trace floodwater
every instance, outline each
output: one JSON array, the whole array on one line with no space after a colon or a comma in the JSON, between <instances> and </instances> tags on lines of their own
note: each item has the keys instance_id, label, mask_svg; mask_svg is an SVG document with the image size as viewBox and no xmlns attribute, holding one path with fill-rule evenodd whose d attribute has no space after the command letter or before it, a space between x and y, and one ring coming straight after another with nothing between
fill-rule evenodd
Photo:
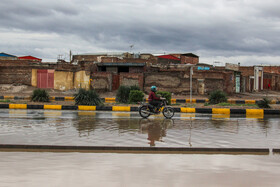
<instances>
[{"instance_id":1,"label":"floodwater","mask_svg":"<svg viewBox=\"0 0 280 187\"><path fill-rule=\"evenodd\" d=\"M0 142L3 144L33 144L64 145L110 146L147 146L170 147L200 147L259 148L280 148L280 122L279 118L269 118L265 119L249 118L226 118L222 115L176 114L172 120L168 120L161 116L152 116L146 120L139 117L138 113L96 112L60 111L26 110L0 110Z\"/></svg>"},{"instance_id":2,"label":"floodwater","mask_svg":"<svg viewBox=\"0 0 280 187\"><path fill-rule=\"evenodd\" d=\"M271 153L267 155L235 155L213 154L129 154L107 153L80 153L76 152L68 153L44 152L0 152L0 186L111 186L251 186L280 186L279 176L280 170L280 155ZM0 144L77 145L102 146L187 147L264 148L280 148L280 118L245 118L239 117L229 118L223 115L178 114L171 120L167 120L162 116L152 116L148 119L141 119L137 113L104 112L56 111L40 110L0 110Z\"/></svg>"}]
</instances>

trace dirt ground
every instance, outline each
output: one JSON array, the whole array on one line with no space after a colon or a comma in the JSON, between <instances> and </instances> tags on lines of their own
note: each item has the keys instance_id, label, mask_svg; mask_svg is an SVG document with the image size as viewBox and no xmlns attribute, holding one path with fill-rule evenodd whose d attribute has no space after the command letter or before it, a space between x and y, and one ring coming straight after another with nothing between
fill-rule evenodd
<instances>
[{"instance_id":1,"label":"dirt ground","mask_svg":"<svg viewBox=\"0 0 280 187\"><path fill-rule=\"evenodd\" d=\"M8 84L2 85L0 83L0 96L19 96L24 97L31 96L34 89L36 89L35 87L24 85L18 85L14 84L12 85ZM248 100L260 100L266 97L271 100L280 100L280 92L272 91L259 91L261 92L243 93L229 95L227 99ZM256 108L256 106L218 106L208 105L210 106L204 106L204 104L198 104L200 103L192 104L187 104L175 104L174 107L193 107L214 108L212 107L219 108ZM54 97L58 97L73 96L78 90L73 90L63 91L51 89L47 89L50 96ZM116 98L116 91L112 92L99 93L101 98ZM27 100L12 100L7 103L15 103L22 104L20 103L29 104L47 104L45 103L39 103L31 102ZM50 101L52 102L49 104L66 105L75 105L74 101ZM191 95L175 95L175 94L171 96L174 99L189 99ZM207 99L209 95L195 95L195 94L191 96L194 99ZM123 105L125 104L111 103L105 103L105 105ZM273 109L280 109L280 105L271 105ZM137 106L136 104L132 106ZM144 96L147 98L147 95Z\"/></svg>"},{"instance_id":2,"label":"dirt ground","mask_svg":"<svg viewBox=\"0 0 280 187\"><path fill-rule=\"evenodd\" d=\"M34 89L37 89L34 87L25 85L7 84L0 84L0 96L31 96L32 93ZM265 97L275 100L280 100L280 92L272 91L262 91L258 92L253 92L249 93L249 92L230 95L227 97L230 99L238 99L242 100L246 99L259 100ZM73 90L63 91L52 89L46 89L49 93L50 96L56 97L73 96L76 92L77 94L77 90ZM114 92L107 92L99 93L100 97L104 98L107 97L116 97L116 91L112 91ZM173 94L171 98L178 99L189 99L191 95L177 95ZM194 99L204 99L208 98L208 95L197 95L193 94L192 97Z\"/></svg>"}]
</instances>

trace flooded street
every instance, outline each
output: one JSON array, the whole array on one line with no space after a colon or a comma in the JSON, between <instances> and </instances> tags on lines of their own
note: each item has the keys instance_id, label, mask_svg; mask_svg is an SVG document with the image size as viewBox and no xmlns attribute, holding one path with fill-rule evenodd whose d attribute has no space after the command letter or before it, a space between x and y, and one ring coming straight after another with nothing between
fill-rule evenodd
<instances>
[{"instance_id":1,"label":"flooded street","mask_svg":"<svg viewBox=\"0 0 280 187\"><path fill-rule=\"evenodd\" d=\"M279 186L280 160L280 155L271 152L267 155L235 155L213 154L129 154L107 153L84 153L74 152L70 153L44 152L5 152L0 152L0 186ZM162 116L153 116L148 119L141 119L137 113L102 112L59 111L36 110L0 110L0 144L63 145L114 146L157 147L198 147L221 148L274 148L280 148L280 118L263 118L265 119L234 117L230 118L222 115L184 114L177 113L172 120L167 120Z\"/></svg>"},{"instance_id":2,"label":"flooded street","mask_svg":"<svg viewBox=\"0 0 280 187\"><path fill-rule=\"evenodd\" d=\"M0 110L0 116L1 120L0 127L0 142L3 144L30 144L71 145L104 146L147 146L170 147L200 147L259 148L280 148L280 120L277 118L270 118L262 119L237 117L235 118L225 118L221 115L183 114L177 113L172 120L168 120L161 116L152 116L146 120L139 117L138 113L104 112L55 111L31 110Z\"/></svg>"}]
</instances>

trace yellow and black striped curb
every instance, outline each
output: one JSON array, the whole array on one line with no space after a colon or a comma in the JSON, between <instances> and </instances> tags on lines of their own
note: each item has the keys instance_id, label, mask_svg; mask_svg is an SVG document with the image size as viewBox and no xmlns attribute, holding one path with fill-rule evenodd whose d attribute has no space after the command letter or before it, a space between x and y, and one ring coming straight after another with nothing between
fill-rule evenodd
<instances>
[{"instance_id":1,"label":"yellow and black striped curb","mask_svg":"<svg viewBox=\"0 0 280 187\"><path fill-rule=\"evenodd\" d=\"M89 106L77 105L79 106L73 105L39 105L17 104L0 104L0 108L5 109L38 109L59 110L75 110L96 111L121 111L125 112L138 111L138 107L128 106ZM185 108L182 107L178 108L174 108L175 112L186 113L196 113L217 114L223 114L227 115L236 114L243 114L247 116L255 116L274 115L278 115L280 114L280 110L260 109L241 109L219 108Z\"/></svg>"},{"instance_id":2,"label":"yellow and black striped curb","mask_svg":"<svg viewBox=\"0 0 280 187\"><path fill-rule=\"evenodd\" d=\"M180 111L177 110L179 109L174 109L178 112L185 113L198 113L217 114L231 115L232 114L245 115L249 117L252 116L257 116L262 117L265 115L278 115L280 114L280 110L261 109L239 109L221 108L180 108Z\"/></svg>"},{"instance_id":3,"label":"yellow and black striped curb","mask_svg":"<svg viewBox=\"0 0 280 187\"><path fill-rule=\"evenodd\" d=\"M77 105L79 106L73 105L37 105L19 104L0 104L0 108L5 109L40 109L59 110L77 110L96 111L124 111L128 112L133 111L138 111L138 107L124 106L89 106Z\"/></svg>"},{"instance_id":4,"label":"yellow and black striped curb","mask_svg":"<svg viewBox=\"0 0 280 187\"><path fill-rule=\"evenodd\" d=\"M28 97L14 96L0 96L0 100L1 99L9 100L7 99L16 100L30 100L31 98L32 97ZM61 101L74 101L74 97L50 97L50 100Z\"/></svg>"},{"instance_id":5,"label":"yellow and black striped curb","mask_svg":"<svg viewBox=\"0 0 280 187\"><path fill-rule=\"evenodd\" d=\"M0 144L0 151L12 151L16 152L20 151L20 152L24 151L28 152L39 152L37 151L44 152L89 152L123 153L131 153L136 154L142 153L152 154L150 153L161 154L247 154L268 155L271 151L267 148L202 148L198 147L198 148L174 147L131 147L109 146L75 146L53 145L33 145L11 144Z\"/></svg>"},{"instance_id":6,"label":"yellow and black striped curb","mask_svg":"<svg viewBox=\"0 0 280 187\"><path fill-rule=\"evenodd\" d=\"M228 103L237 104L255 104L262 100L240 100L228 99L227 101ZM7 99L16 100L30 100L30 97L11 96L0 96L0 99L4 99L9 100ZM74 97L50 97L50 100L57 101L74 101ZM176 103L190 103L190 99L171 99L171 103L175 104ZM209 99L191 99L192 103L205 103L209 102ZM116 98L102 98L101 97L102 101L110 103L111 102L116 102ZM271 99L270 104L280 104L280 101L276 100L272 100ZM146 101L148 101L147 98Z\"/></svg>"}]
</instances>

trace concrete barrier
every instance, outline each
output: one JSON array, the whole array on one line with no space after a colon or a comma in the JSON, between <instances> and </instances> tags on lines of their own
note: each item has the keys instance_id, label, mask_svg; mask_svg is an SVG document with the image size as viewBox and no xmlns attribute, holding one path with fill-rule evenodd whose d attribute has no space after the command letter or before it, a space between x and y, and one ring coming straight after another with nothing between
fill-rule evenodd
<instances>
[{"instance_id":1,"label":"concrete barrier","mask_svg":"<svg viewBox=\"0 0 280 187\"><path fill-rule=\"evenodd\" d=\"M196 113L196 112L195 108L180 108L180 112L187 113Z\"/></svg>"},{"instance_id":2,"label":"concrete barrier","mask_svg":"<svg viewBox=\"0 0 280 187\"><path fill-rule=\"evenodd\" d=\"M110 153L139 153L141 154L145 153L150 154L158 153L163 154L244 154L265 155L269 155L269 149L263 148L205 148L197 147L199 148L176 147L131 147L109 146L75 146L53 145L32 145L10 144L0 144L0 151L29 152L100 152L105 153L103 152Z\"/></svg>"},{"instance_id":3,"label":"concrete barrier","mask_svg":"<svg viewBox=\"0 0 280 187\"><path fill-rule=\"evenodd\" d=\"M57 110L78 110L99 111L121 111L125 112L138 111L138 107L134 106L98 106L66 105L39 105L17 104L0 104L0 108L5 109L36 109ZM175 112L188 113L197 113L216 114L220 114L233 115L237 114L239 115L243 115L247 117L253 117L261 118L265 116L263 115L280 115L280 110L262 109L240 109L218 108L194 108L174 107Z\"/></svg>"},{"instance_id":4,"label":"concrete barrier","mask_svg":"<svg viewBox=\"0 0 280 187\"><path fill-rule=\"evenodd\" d=\"M9 104L9 108L12 109L27 109L27 104Z\"/></svg>"},{"instance_id":5,"label":"concrete barrier","mask_svg":"<svg viewBox=\"0 0 280 187\"><path fill-rule=\"evenodd\" d=\"M224 108L213 108L212 111L213 114L230 114L230 109Z\"/></svg>"},{"instance_id":6,"label":"concrete barrier","mask_svg":"<svg viewBox=\"0 0 280 187\"><path fill-rule=\"evenodd\" d=\"M80 106L82 105L78 106L78 110L82 110L91 111L95 111L96 110L96 106Z\"/></svg>"},{"instance_id":7,"label":"concrete barrier","mask_svg":"<svg viewBox=\"0 0 280 187\"><path fill-rule=\"evenodd\" d=\"M130 106L113 106L112 109L112 111L131 111Z\"/></svg>"},{"instance_id":8,"label":"concrete barrier","mask_svg":"<svg viewBox=\"0 0 280 187\"><path fill-rule=\"evenodd\" d=\"M44 105L44 109L58 110L61 110L62 109L62 105Z\"/></svg>"}]
</instances>

